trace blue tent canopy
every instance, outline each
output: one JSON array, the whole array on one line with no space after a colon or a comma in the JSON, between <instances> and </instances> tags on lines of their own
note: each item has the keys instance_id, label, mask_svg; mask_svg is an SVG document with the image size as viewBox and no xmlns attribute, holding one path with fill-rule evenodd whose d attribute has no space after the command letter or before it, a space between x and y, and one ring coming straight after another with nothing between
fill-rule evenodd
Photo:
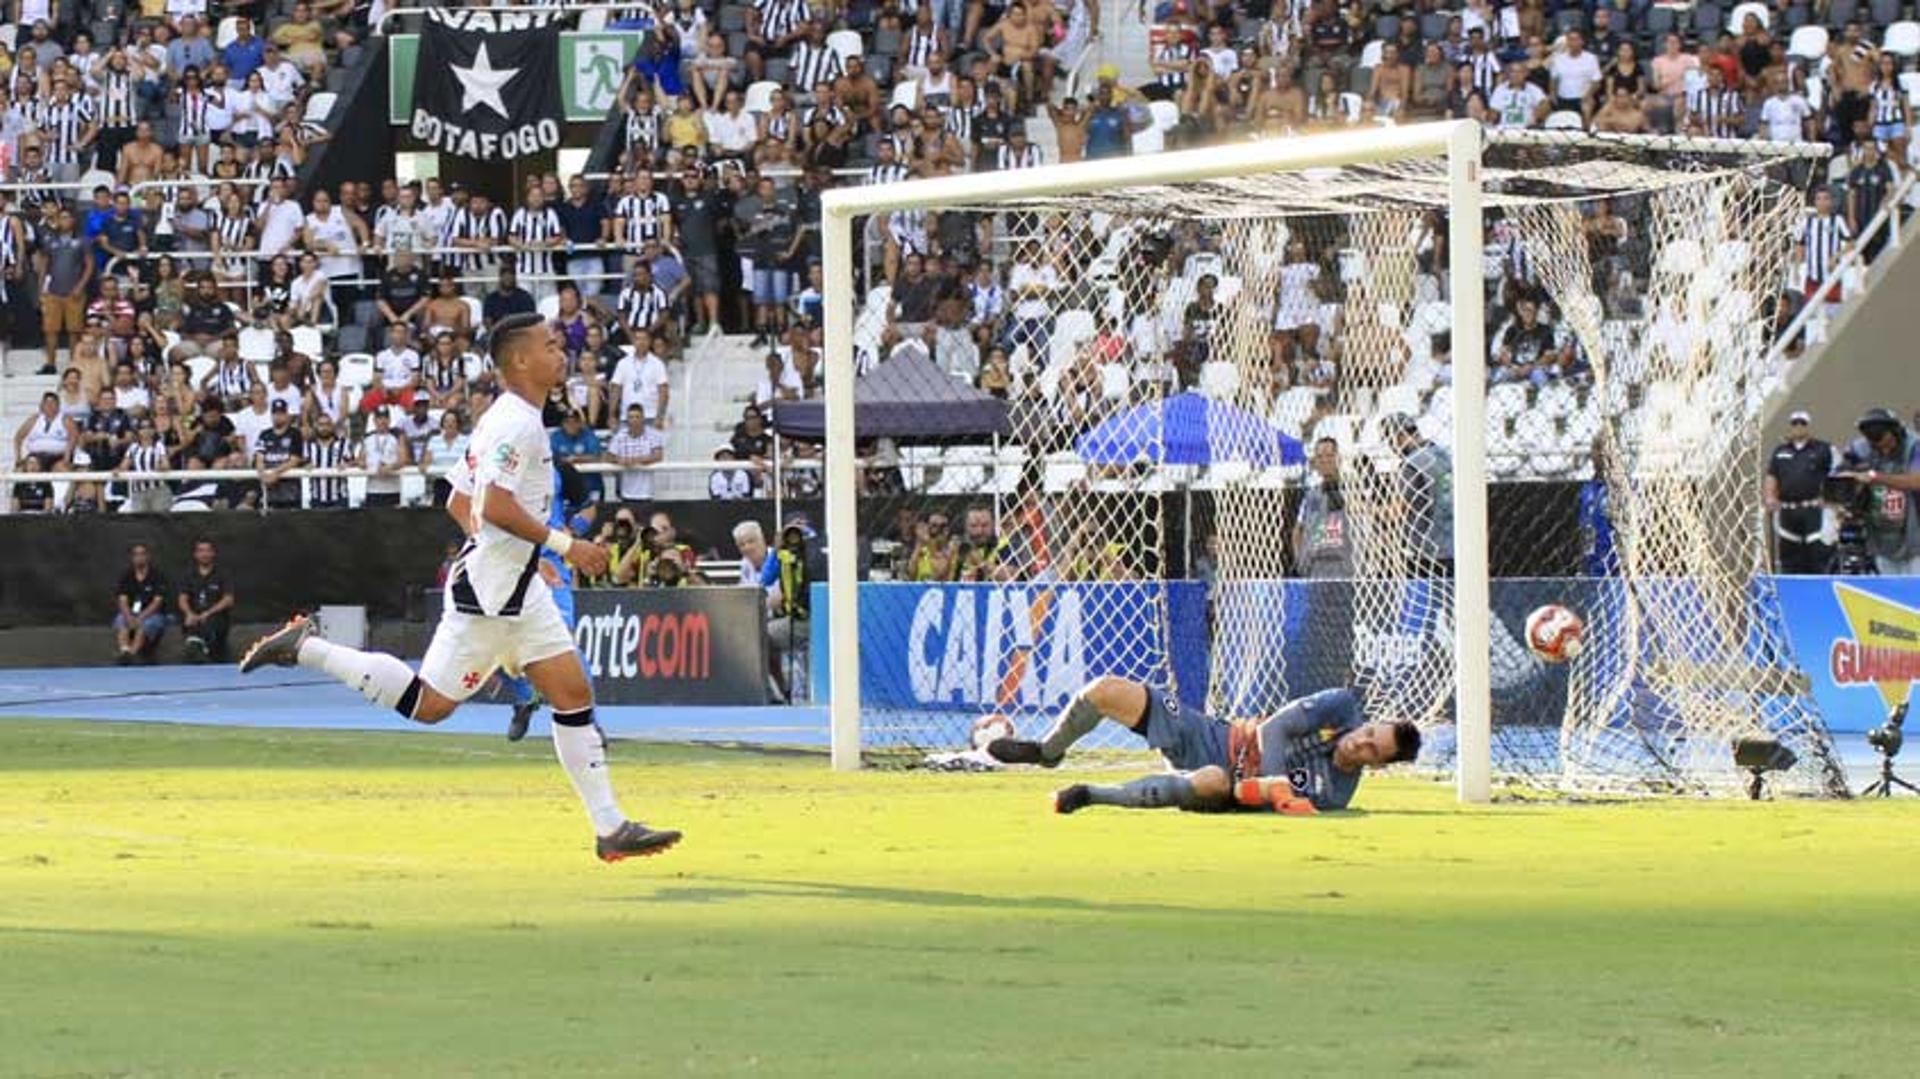
<instances>
[{"instance_id":1,"label":"blue tent canopy","mask_svg":"<svg viewBox=\"0 0 1920 1079\"><path fill-rule=\"evenodd\" d=\"M1099 464L1157 463L1203 465L1225 462L1243 462L1256 468L1305 463L1304 445L1245 409L1188 391L1161 401L1140 404L1113 416L1076 438L1075 451L1085 462Z\"/></svg>"}]
</instances>

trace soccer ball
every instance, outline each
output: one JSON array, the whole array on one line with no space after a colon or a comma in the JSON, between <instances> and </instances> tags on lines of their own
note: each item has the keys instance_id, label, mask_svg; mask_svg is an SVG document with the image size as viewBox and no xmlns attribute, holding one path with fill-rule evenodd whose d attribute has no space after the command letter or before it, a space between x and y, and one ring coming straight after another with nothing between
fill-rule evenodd
<instances>
[{"instance_id":1,"label":"soccer ball","mask_svg":"<svg viewBox=\"0 0 1920 1079\"><path fill-rule=\"evenodd\" d=\"M1012 722L1002 714L991 713L975 721L971 731L970 742L973 749L984 750L988 744L997 739L1015 737L1016 731Z\"/></svg>"},{"instance_id":2,"label":"soccer ball","mask_svg":"<svg viewBox=\"0 0 1920 1079\"><path fill-rule=\"evenodd\" d=\"M1551 604L1536 609L1528 616L1525 627L1526 645L1535 655L1548 663L1562 663L1577 657L1583 644L1584 622L1580 615L1563 606Z\"/></svg>"}]
</instances>

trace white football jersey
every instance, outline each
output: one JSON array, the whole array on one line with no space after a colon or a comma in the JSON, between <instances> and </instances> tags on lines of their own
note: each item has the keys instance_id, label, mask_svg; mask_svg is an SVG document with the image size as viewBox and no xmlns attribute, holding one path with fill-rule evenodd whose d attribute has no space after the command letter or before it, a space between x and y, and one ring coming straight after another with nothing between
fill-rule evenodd
<instances>
[{"instance_id":1,"label":"white football jersey","mask_svg":"<svg viewBox=\"0 0 1920 1079\"><path fill-rule=\"evenodd\" d=\"M472 433L466 457L447 476L452 488L471 497L471 535L449 575L445 600L449 606L464 613L503 617L517 616L535 572L540 548L484 520L484 504L490 486L506 490L536 521L547 522L554 493L554 471L550 440L543 426L540 409L513 393L505 393L486 411Z\"/></svg>"}]
</instances>

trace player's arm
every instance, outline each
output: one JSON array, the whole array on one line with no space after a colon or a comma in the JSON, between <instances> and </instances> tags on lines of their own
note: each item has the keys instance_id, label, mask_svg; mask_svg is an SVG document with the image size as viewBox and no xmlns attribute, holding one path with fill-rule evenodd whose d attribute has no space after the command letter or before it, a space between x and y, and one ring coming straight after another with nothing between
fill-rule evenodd
<instances>
[{"instance_id":1,"label":"player's arm","mask_svg":"<svg viewBox=\"0 0 1920 1079\"><path fill-rule=\"evenodd\" d=\"M446 512L460 528L464 534L470 536L472 532L471 517L471 500L468 494L459 490L454 490L450 494L445 507Z\"/></svg>"}]
</instances>

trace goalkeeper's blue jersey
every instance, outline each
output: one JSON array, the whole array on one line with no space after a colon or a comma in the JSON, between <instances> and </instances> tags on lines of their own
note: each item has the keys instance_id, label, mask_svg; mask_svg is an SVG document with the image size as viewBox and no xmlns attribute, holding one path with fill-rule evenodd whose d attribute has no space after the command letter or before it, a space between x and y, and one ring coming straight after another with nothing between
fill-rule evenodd
<instances>
[{"instance_id":1,"label":"goalkeeper's blue jersey","mask_svg":"<svg viewBox=\"0 0 1920 1079\"><path fill-rule=\"evenodd\" d=\"M564 559L550 549L543 546L540 553L558 572L560 579L560 587L570 588L575 583L571 567ZM550 528L569 532L570 510L562 497L555 497L551 503L548 523ZM554 475L554 489L556 493L564 490L561 472L556 467Z\"/></svg>"}]
</instances>

